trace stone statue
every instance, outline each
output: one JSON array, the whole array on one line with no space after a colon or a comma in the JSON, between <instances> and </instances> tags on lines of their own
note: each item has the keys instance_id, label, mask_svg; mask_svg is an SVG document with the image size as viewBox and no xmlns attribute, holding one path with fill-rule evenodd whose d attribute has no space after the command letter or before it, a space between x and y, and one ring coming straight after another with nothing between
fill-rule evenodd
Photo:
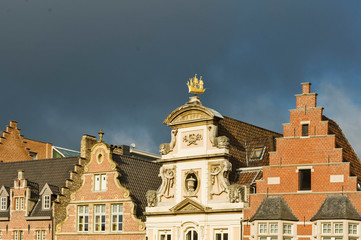
<instances>
[{"instance_id":1,"label":"stone statue","mask_svg":"<svg viewBox=\"0 0 361 240\"><path fill-rule=\"evenodd\" d=\"M229 186L229 199L231 203L238 203L242 201L243 203L245 200L245 186L243 186L239 184L233 184Z\"/></svg>"},{"instance_id":2,"label":"stone statue","mask_svg":"<svg viewBox=\"0 0 361 240\"><path fill-rule=\"evenodd\" d=\"M174 185L175 175L175 166L167 167L163 166L160 168L160 172L158 176L160 176L162 179L162 184L160 187L159 191L159 196L163 196L167 198L175 197L174 196L174 192L171 191Z\"/></svg>"},{"instance_id":3,"label":"stone statue","mask_svg":"<svg viewBox=\"0 0 361 240\"><path fill-rule=\"evenodd\" d=\"M157 191L153 190L149 190L146 192L146 196L148 207L153 207L157 206Z\"/></svg>"},{"instance_id":4,"label":"stone statue","mask_svg":"<svg viewBox=\"0 0 361 240\"><path fill-rule=\"evenodd\" d=\"M159 151L161 155L165 155L172 151L173 151L174 148L176 143L176 136L178 132L178 131L179 130L175 129L171 131L171 142L169 143L162 143L160 146L160 147Z\"/></svg>"},{"instance_id":5,"label":"stone statue","mask_svg":"<svg viewBox=\"0 0 361 240\"><path fill-rule=\"evenodd\" d=\"M218 134L218 126L214 125L210 125L208 128L210 132L210 140L212 144L213 147L222 148L228 148L229 146L229 141L228 137L224 136L217 136Z\"/></svg>"},{"instance_id":6,"label":"stone statue","mask_svg":"<svg viewBox=\"0 0 361 240\"><path fill-rule=\"evenodd\" d=\"M213 166L211 168L211 184L215 187L212 187L211 194L214 195L218 195L227 190L230 184L228 179L229 173L230 172L232 168L232 164L227 160L223 160L219 165Z\"/></svg>"}]
</instances>

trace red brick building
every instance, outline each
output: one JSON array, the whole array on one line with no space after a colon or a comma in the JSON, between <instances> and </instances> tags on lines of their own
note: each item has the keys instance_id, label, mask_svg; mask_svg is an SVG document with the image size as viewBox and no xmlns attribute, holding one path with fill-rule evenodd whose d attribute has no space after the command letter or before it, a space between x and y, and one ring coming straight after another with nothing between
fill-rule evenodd
<instances>
[{"instance_id":1,"label":"red brick building","mask_svg":"<svg viewBox=\"0 0 361 240\"><path fill-rule=\"evenodd\" d=\"M82 156L86 161L83 172L78 174L78 177L72 183L72 187L61 196L59 197L54 209L54 217L56 228L55 240L76 240L81 239L88 240L113 239L132 240L145 239L145 217L143 213L146 206L146 191L150 189L154 190L160 185L161 181L158 175L160 164L155 163L143 158L154 158L148 154L143 154L142 158L134 156L142 154L141 152L131 152L128 146L116 146L106 144L102 139L102 133L100 133L100 138L97 142L93 136L83 136L82 145Z\"/></svg>"},{"instance_id":2,"label":"red brick building","mask_svg":"<svg viewBox=\"0 0 361 240\"><path fill-rule=\"evenodd\" d=\"M338 125L333 121L323 115L323 108L317 106L317 94L310 92L310 83L302 83L302 94L296 95L296 109L290 110L290 123L284 124L284 132L282 137L276 139L276 151L270 153L269 166L263 166L263 179L256 181L256 194L250 194L250 201L249 208L244 211L243 234L244 239L272 240L277 239L321 239L326 240L359 239L361 232L361 194L360 190L361 176L361 166L360 161Z\"/></svg>"}]
</instances>

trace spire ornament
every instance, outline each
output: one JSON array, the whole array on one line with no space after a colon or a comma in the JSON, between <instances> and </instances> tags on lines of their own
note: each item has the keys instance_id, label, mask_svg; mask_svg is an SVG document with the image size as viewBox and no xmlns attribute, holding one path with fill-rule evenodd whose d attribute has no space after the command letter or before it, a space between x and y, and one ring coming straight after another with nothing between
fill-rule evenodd
<instances>
[{"instance_id":1,"label":"spire ornament","mask_svg":"<svg viewBox=\"0 0 361 240\"><path fill-rule=\"evenodd\" d=\"M101 128L99 132L98 131L99 137L98 143L99 142L103 142L103 137L104 133Z\"/></svg>"},{"instance_id":2,"label":"spire ornament","mask_svg":"<svg viewBox=\"0 0 361 240\"><path fill-rule=\"evenodd\" d=\"M198 80L197 75L196 73L195 75L192 79L191 77L187 83L187 85L189 89L189 93L200 94L204 93L205 89L203 88L203 84L202 75Z\"/></svg>"}]
</instances>

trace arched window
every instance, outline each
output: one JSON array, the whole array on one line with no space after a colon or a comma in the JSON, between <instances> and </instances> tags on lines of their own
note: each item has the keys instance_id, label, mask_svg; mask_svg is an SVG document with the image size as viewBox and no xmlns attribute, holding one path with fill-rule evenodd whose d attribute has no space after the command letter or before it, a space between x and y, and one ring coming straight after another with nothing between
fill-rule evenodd
<instances>
[{"instance_id":1,"label":"arched window","mask_svg":"<svg viewBox=\"0 0 361 240\"><path fill-rule=\"evenodd\" d=\"M188 230L186 234L186 240L198 240L198 234L196 230L192 229L190 230Z\"/></svg>"}]
</instances>

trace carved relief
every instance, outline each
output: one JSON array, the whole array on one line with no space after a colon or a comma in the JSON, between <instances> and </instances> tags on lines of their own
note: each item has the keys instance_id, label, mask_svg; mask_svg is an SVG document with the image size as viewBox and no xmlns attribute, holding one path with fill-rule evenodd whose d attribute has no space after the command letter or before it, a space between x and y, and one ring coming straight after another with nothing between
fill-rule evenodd
<instances>
[{"instance_id":1,"label":"carved relief","mask_svg":"<svg viewBox=\"0 0 361 240\"><path fill-rule=\"evenodd\" d=\"M199 188L199 179L197 175L199 175L195 171L191 169L185 173L185 186L186 194L189 196L196 196L196 194Z\"/></svg>"},{"instance_id":2,"label":"carved relief","mask_svg":"<svg viewBox=\"0 0 361 240\"><path fill-rule=\"evenodd\" d=\"M176 136L178 132L178 130L176 129L171 131L171 142L169 143L162 143L160 146L160 147L159 151L161 155L165 155L172 151L173 151L174 148L176 143Z\"/></svg>"},{"instance_id":3,"label":"carved relief","mask_svg":"<svg viewBox=\"0 0 361 240\"><path fill-rule=\"evenodd\" d=\"M203 139L201 134L189 134L188 136L184 136L183 138L183 142L186 142L187 144L187 146L189 146L193 144L195 145L199 145L197 143L197 141L199 141Z\"/></svg>"},{"instance_id":4,"label":"carved relief","mask_svg":"<svg viewBox=\"0 0 361 240\"><path fill-rule=\"evenodd\" d=\"M224 136L218 136L217 138L218 132L218 126L212 125L208 127L209 131L210 139L211 142L213 147L222 148L229 148L229 141L228 137Z\"/></svg>"},{"instance_id":5,"label":"carved relief","mask_svg":"<svg viewBox=\"0 0 361 240\"><path fill-rule=\"evenodd\" d=\"M149 190L146 192L146 196L147 202L148 207L153 207L157 206L157 191L153 190Z\"/></svg>"},{"instance_id":6,"label":"carved relief","mask_svg":"<svg viewBox=\"0 0 361 240\"><path fill-rule=\"evenodd\" d=\"M226 192L230 184L228 179L229 173L232 169L232 165L229 161L225 160L218 165L215 165L211 166L211 187L212 185L211 191L211 195L219 195L223 192Z\"/></svg>"},{"instance_id":7,"label":"carved relief","mask_svg":"<svg viewBox=\"0 0 361 240\"><path fill-rule=\"evenodd\" d=\"M199 119L206 119L210 117L208 116L207 115L197 111L194 112L191 112L187 114L183 114L176 118L173 122L175 123L187 121Z\"/></svg>"},{"instance_id":8,"label":"carved relief","mask_svg":"<svg viewBox=\"0 0 361 240\"><path fill-rule=\"evenodd\" d=\"M169 167L162 166L160 169L160 172L158 176L160 176L162 179L162 184L158 192L160 197L163 196L167 198L171 198L174 197L174 192L173 190L175 178L175 166Z\"/></svg>"},{"instance_id":9,"label":"carved relief","mask_svg":"<svg viewBox=\"0 0 361 240\"><path fill-rule=\"evenodd\" d=\"M238 203L242 201L243 202L245 202L245 186L238 184L233 184L229 186L229 199L231 203Z\"/></svg>"}]
</instances>

